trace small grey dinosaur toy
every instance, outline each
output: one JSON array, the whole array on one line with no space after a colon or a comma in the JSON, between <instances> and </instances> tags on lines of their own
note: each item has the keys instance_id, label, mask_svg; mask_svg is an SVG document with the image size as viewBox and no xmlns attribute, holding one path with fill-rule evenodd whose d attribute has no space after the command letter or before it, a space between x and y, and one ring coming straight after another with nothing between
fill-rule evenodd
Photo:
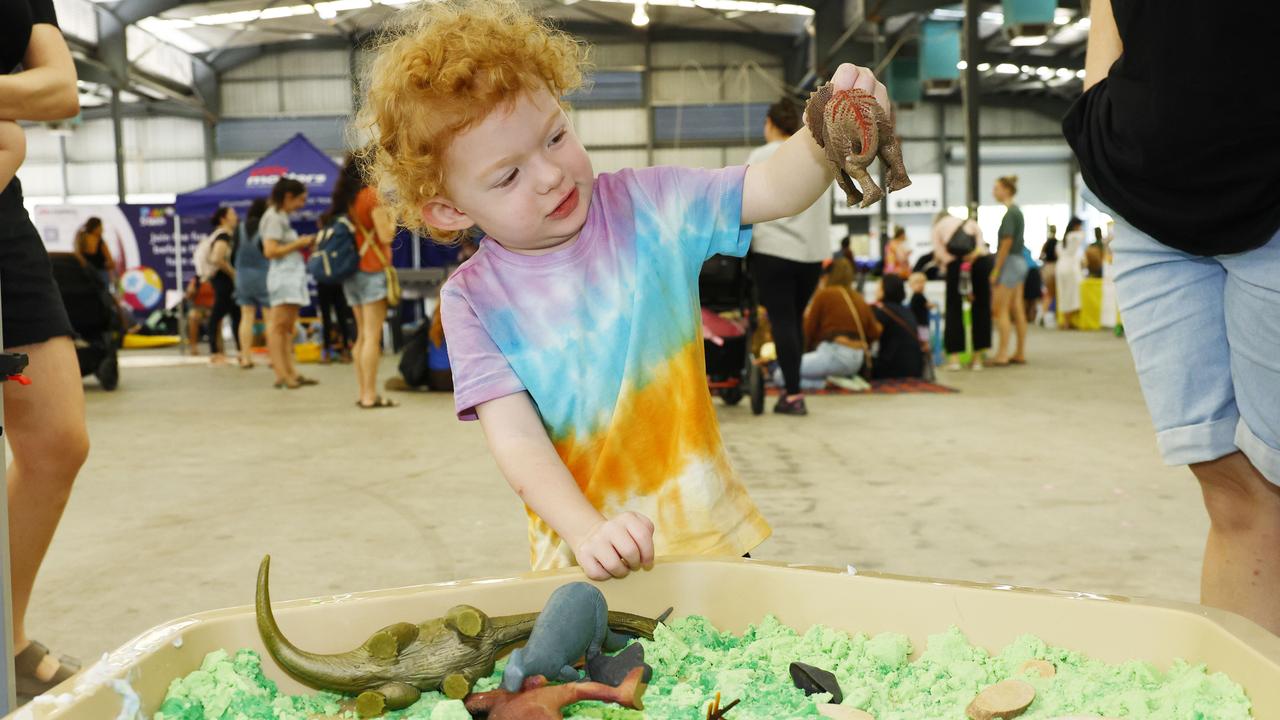
<instances>
[{"instance_id":1,"label":"small grey dinosaur toy","mask_svg":"<svg viewBox=\"0 0 1280 720\"><path fill-rule=\"evenodd\" d=\"M584 656L589 667L602 650L615 651L627 645L629 637L609 631L607 606L601 590L585 582L576 582L562 586L554 591L536 620L526 645L513 651L504 672L501 687L510 692L519 692L526 678L541 675L552 681L575 682L581 678L573 665Z\"/></svg>"}]
</instances>

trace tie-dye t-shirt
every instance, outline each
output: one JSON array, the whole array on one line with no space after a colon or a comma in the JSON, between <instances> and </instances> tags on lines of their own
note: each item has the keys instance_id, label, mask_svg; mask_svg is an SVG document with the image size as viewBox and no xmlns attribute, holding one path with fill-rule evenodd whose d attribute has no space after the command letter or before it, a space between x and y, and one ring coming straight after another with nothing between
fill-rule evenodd
<instances>
[{"instance_id":1,"label":"tie-dye t-shirt","mask_svg":"<svg viewBox=\"0 0 1280 720\"><path fill-rule=\"evenodd\" d=\"M528 390L554 445L589 501L607 517L635 510L654 520L656 554L743 555L765 539L771 531L729 464L706 383L697 278L703 262L714 254L745 255L752 229L740 225L745 166L714 171L677 168L651 168L598 175L584 226L574 244L537 257L513 253L487 237L476 254L456 271L442 290L441 308L454 378L456 408L461 419L474 419L477 404ZM546 523L529 511L533 569L567 566L575 562L572 550Z\"/></svg>"}]
</instances>

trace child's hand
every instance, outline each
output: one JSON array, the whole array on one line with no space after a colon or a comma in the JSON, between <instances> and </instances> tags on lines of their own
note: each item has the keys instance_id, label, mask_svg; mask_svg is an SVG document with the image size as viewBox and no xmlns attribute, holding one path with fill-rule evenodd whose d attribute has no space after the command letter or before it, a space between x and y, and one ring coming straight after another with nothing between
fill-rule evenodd
<instances>
[{"instance_id":1,"label":"child's hand","mask_svg":"<svg viewBox=\"0 0 1280 720\"><path fill-rule=\"evenodd\" d=\"M576 560L591 580L602 580L624 577L634 570L651 568L654 560L653 536L654 526L649 518L634 512L626 512L600 522L587 533L584 538L574 549Z\"/></svg>"},{"instance_id":2,"label":"child's hand","mask_svg":"<svg viewBox=\"0 0 1280 720\"><path fill-rule=\"evenodd\" d=\"M872 94L887 114L892 114L892 108L886 87L878 81L871 69L848 63L842 63L836 70L832 77L831 82L836 91L845 90L860 89Z\"/></svg>"}]
</instances>

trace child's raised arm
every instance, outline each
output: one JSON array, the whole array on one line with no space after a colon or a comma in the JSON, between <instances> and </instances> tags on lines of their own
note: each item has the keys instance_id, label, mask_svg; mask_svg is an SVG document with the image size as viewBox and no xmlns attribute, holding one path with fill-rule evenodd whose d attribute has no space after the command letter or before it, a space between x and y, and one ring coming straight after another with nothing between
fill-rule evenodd
<instances>
[{"instance_id":1,"label":"child's raised arm","mask_svg":"<svg viewBox=\"0 0 1280 720\"><path fill-rule=\"evenodd\" d=\"M624 577L634 570L652 567L654 556L653 540L654 524L647 518L632 511L606 519L586 498L567 467L556 452L528 393L520 392L480 404L476 411L491 451L502 473L514 491L537 515L548 523L571 547L578 563L592 580Z\"/></svg>"},{"instance_id":2,"label":"child's raised arm","mask_svg":"<svg viewBox=\"0 0 1280 720\"><path fill-rule=\"evenodd\" d=\"M806 127L797 132L763 163L749 167L744 181L742 219L744 225L773 220L798 214L813 204L830 186L834 179L823 152ZM878 82L870 69L846 63L838 67L831 81L837 90L861 89L872 94L887 112L891 112L886 87Z\"/></svg>"}]
</instances>

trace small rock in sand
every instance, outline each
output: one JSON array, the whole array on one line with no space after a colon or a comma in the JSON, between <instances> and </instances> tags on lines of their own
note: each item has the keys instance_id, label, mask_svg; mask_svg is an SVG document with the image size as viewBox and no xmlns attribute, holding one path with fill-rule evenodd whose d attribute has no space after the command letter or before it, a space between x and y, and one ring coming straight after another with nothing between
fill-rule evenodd
<instances>
[{"instance_id":1,"label":"small rock in sand","mask_svg":"<svg viewBox=\"0 0 1280 720\"><path fill-rule=\"evenodd\" d=\"M1056 667L1050 662L1043 660L1029 660L1023 664L1019 670L1019 675L1024 675L1030 672L1034 672L1043 678L1053 678L1056 674Z\"/></svg>"},{"instance_id":2,"label":"small rock in sand","mask_svg":"<svg viewBox=\"0 0 1280 720\"><path fill-rule=\"evenodd\" d=\"M966 713L971 720L1007 720L1021 716L1035 699L1035 689L1023 680L1006 680L992 686L981 692L967 708Z\"/></svg>"},{"instance_id":3,"label":"small rock in sand","mask_svg":"<svg viewBox=\"0 0 1280 720\"><path fill-rule=\"evenodd\" d=\"M834 720L875 720L874 716L863 710L848 706L833 704L819 704L817 708L820 714L824 717Z\"/></svg>"}]
</instances>

